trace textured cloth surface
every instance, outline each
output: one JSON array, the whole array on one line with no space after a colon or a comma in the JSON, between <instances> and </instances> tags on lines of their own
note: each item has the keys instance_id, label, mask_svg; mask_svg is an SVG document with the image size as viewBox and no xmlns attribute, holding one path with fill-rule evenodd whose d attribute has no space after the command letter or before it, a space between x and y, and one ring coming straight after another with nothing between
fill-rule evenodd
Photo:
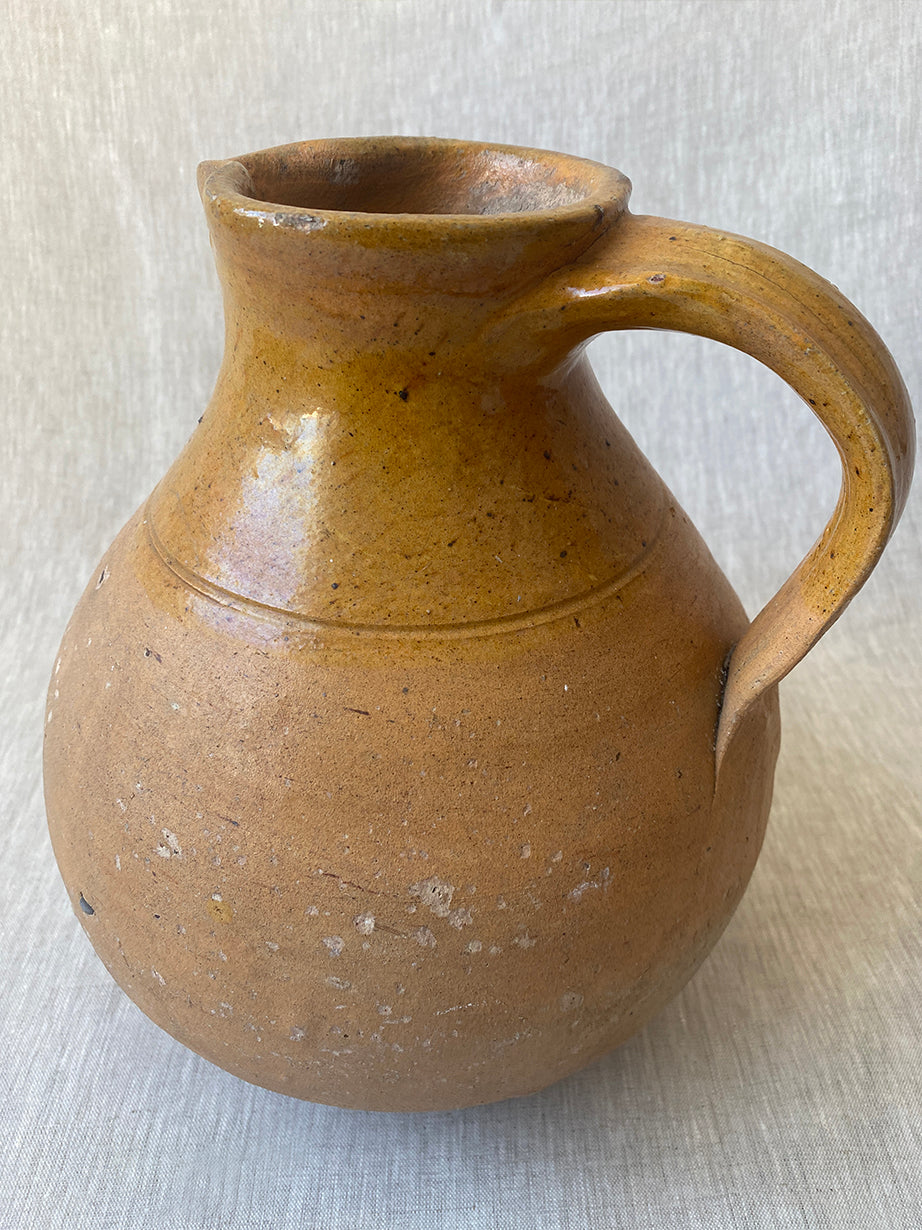
<instances>
[{"instance_id":1,"label":"textured cloth surface","mask_svg":"<svg viewBox=\"0 0 922 1230\"><path fill-rule=\"evenodd\" d=\"M189 1053L150 1023L112 983L73 917L50 850L41 803L40 750L44 692L64 624L97 558L176 453L205 405L221 353L220 302L193 178L196 162L308 137L388 132L468 137L561 149L617 166L635 179L634 208L752 234L814 266L853 299L887 340L918 406L922 381L918 328L922 208L918 185L922 4L573 1L188 4L166 0L135 6L64 0L52 7L17 0L5 6L0 254L2 363L2 823L4 871L0 918L0 1230L85 1226L100 1230L260 1230L416 1227L843 1228L906 1230L922 1225L921 886L920 501L912 503L885 560L841 622L782 687L784 740L768 837L749 891L718 947L686 989L643 1033L593 1067L532 1098L445 1115L379 1116L301 1104L244 1084ZM684 335L611 335L593 344L594 365L612 403L697 524L752 612L772 593L816 535L834 503L839 465L823 431L778 379L745 357Z\"/></svg>"}]
</instances>

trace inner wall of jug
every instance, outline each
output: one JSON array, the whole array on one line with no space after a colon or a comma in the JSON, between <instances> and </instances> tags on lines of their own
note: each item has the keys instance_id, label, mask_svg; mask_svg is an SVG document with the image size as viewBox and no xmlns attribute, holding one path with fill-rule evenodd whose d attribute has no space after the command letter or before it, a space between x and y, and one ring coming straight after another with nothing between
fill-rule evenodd
<instances>
[{"instance_id":1,"label":"inner wall of jug","mask_svg":"<svg viewBox=\"0 0 922 1230\"><path fill-rule=\"evenodd\" d=\"M253 200L310 210L354 213L477 216L556 210L579 205L604 192L607 178L618 173L584 160L536 151L453 142L368 140L308 143L255 153L239 159L251 176Z\"/></svg>"}]
</instances>

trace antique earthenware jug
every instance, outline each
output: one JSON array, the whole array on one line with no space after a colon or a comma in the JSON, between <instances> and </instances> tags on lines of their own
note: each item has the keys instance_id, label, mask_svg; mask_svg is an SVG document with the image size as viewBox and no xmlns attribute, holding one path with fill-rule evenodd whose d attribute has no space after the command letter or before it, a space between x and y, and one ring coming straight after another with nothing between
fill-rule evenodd
<instances>
[{"instance_id":1,"label":"antique earthenware jug","mask_svg":"<svg viewBox=\"0 0 922 1230\"><path fill-rule=\"evenodd\" d=\"M628 180L605 166L540 150L404 138L306 142L200 167L200 186L225 297L226 351L212 400L182 454L100 563L65 633L48 697L45 796L54 849L75 910L111 974L148 1016L186 1045L242 1078L294 1096L351 1107L410 1110L455 1107L529 1093L584 1065L629 1036L684 984L721 934L750 877L766 824L779 731L776 685L839 614L873 567L903 507L912 466L912 411L888 351L860 314L828 283L772 248L706 228L628 213ZM842 497L814 548L752 624L686 516L606 404L582 351L592 334L626 327L685 330L723 341L760 359L793 386L822 420L843 459Z\"/></svg>"}]
</instances>

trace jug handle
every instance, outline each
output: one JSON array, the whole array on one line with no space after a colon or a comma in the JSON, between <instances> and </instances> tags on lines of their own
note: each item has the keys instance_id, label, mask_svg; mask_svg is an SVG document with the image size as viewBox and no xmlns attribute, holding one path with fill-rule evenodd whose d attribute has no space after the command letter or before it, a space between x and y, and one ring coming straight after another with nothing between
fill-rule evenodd
<instances>
[{"instance_id":1,"label":"jug handle","mask_svg":"<svg viewBox=\"0 0 922 1230\"><path fill-rule=\"evenodd\" d=\"M653 328L693 333L726 343L758 359L785 380L816 413L837 447L842 465L842 485L836 508L818 540L781 588L760 611L730 654L716 737L716 769L720 766L735 730L751 704L789 672L839 616L874 568L904 506L913 469L914 425L908 394L891 356L871 325L836 288L800 263L760 242L698 225L627 213L577 261L531 292L531 303L518 302L517 331L523 342L522 325L545 357L559 349L560 358L591 335L607 330Z\"/></svg>"}]
</instances>

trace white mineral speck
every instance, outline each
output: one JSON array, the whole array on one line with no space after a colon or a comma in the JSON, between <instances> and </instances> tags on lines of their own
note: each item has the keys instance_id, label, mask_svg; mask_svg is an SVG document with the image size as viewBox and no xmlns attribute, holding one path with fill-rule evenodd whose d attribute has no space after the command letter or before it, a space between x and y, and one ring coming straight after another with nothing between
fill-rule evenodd
<instances>
[{"instance_id":1,"label":"white mineral speck","mask_svg":"<svg viewBox=\"0 0 922 1230\"><path fill-rule=\"evenodd\" d=\"M603 868L597 879L593 880L585 880L570 891L568 895L569 899L578 902L587 891L595 889L607 889L610 878L610 868ZM585 865L588 871L588 865L584 864Z\"/></svg>"},{"instance_id":2,"label":"white mineral speck","mask_svg":"<svg viewBox=\"0 0 922 1230\"><path fill-rule=\"evenodd\" d=\"M174 832L162 827L161 832L168 849L166 856L174 855L178 857L182 857L182 849ZM163 853L163 846L158 847L158 852Z\"/></svg>"},{"instance_id":3,"label":"white mineral speck","mask_svg":"<svg viewBox=\"0 0 922 1230\"><path fill-rule=\"evenodd\" d=\"M455 886L434 876L409 886L409 893L426 905L435 916L444 918L449 916L451 908L451 902Z\"/></svg>"}]
</instances>

